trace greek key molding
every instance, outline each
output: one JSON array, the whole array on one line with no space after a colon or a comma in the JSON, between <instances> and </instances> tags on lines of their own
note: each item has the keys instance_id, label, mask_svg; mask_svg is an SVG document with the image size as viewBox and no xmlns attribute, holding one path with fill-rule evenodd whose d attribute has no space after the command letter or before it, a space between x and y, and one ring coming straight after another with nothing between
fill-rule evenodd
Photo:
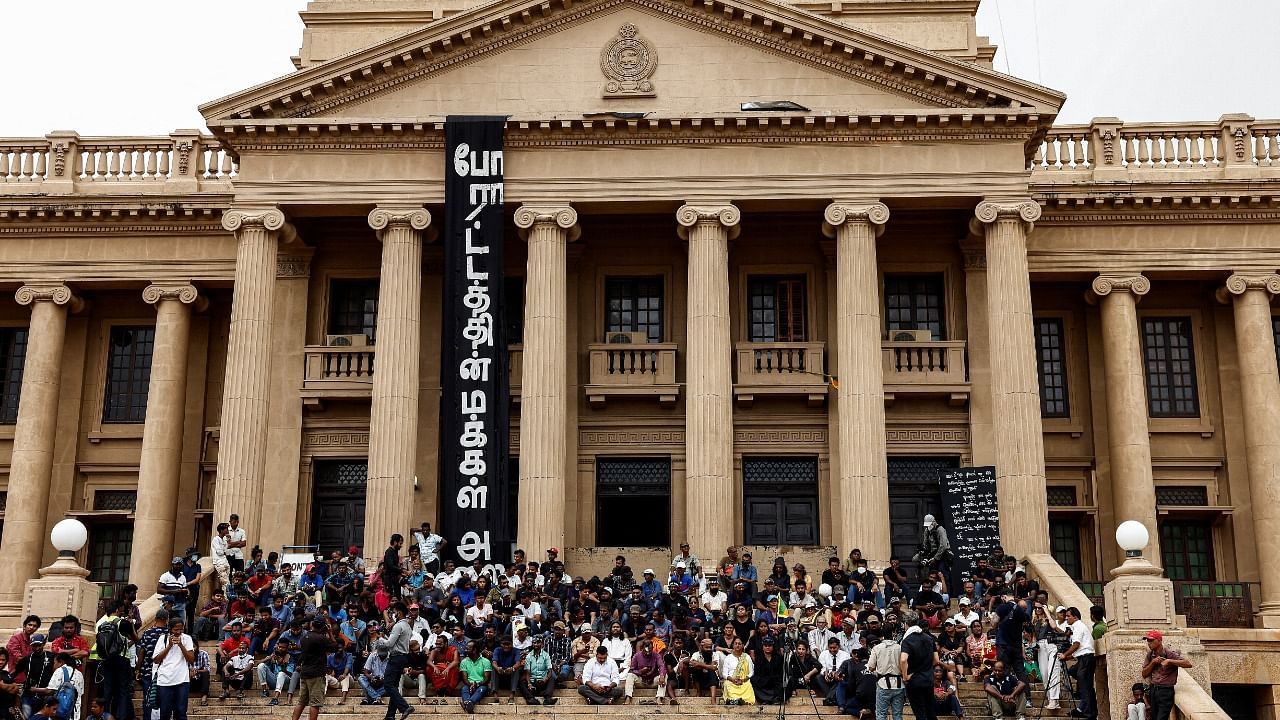
<instances>
[{"instance_id":1,"label":"greek key molding","mask_svg":"<svg viewBox=\"0 0 1280 720\"><path fill-rule=\"evenodd\" d=\"M823 215L823 232L829 237L835 237L837 228L850 223L862 223L869 224L877 237L882 234L890 216L890 211L884 203L878 202L846 202L838 201L830 204L825 208Z\"/></svg>"},{"instance_id":2,"label":"greek key molding","mask_svg":"<svg viewBox=\"0 0 1280 720\"><path fill-rule=\"evenodd\" d=\"M734 432L734 442L740 444L788 444L802 443L812 445L825 445L828 441L828 432L824 429L743 429Z\"/></svg>"},{"instance_id":3,"label":"greek key molding","mask_svg":"<svg viewBox=\"0 0 1280 720\"><path fill-rule=\"evenodd\" d=\"M970 440L970 434L968 428L957 427L944 429L932 428L886 429L886 443L913 444L936 444L940 443L955 444L967 444Z\"/></svg>"},{"instance_id":4,"label":"greek key molding","mask_svg":"<svg viewBox=\"0 0 1280 720\"><path fill-rule=\"evenodd\" d=\"M315 430L303 432L303 446L311 448L326 448L363 449L367 448L369 440L369 433L365 431L354 432L350 431Z\"/></svg>"},{"instance_id":5,"label":"greek key molding","mask_svg":"<svg viewBox=\"0 0 1280 720\"><path fill-rule=\"evenodd\" d=\"M64 284L53 284L47 285L35 284L21 286L15 293L15 299L17 303L24 306L39 302L50 302L59 306L68 305L73 313L78 311L82 305L81 299L75 295L71 289Z\"/></svg>"},{"instance_id":6,"label":"greek key molding","mask_svg":"<svg viewBox=\"0 0 1280 720\"><path fill-rule=\"evenodd\" d=\"M740 210L732 204L717 205L692 205L686 204L677 209L676 218L680 228L679 233L682 239L688 240L687 230L699 224L706 225L717 225L727 230L730 240L738 236L741 214Z\"/></svg>"},{"instance_id":7,"label":"greek key molding","mask_svg":"<svg viewBox=\"0 0 1280 720\"><path fill-rule=\"evenodd\" d=\"M272 232L281 230L285 225L286 220L284 214L276 208L259 210L241 210L235 209L224 212L222 219L222 225L225 230L235 233L245 230L259 228Z\"/></svg>"},{"instance_id":8,"label":"greek key molding","mask_svg":"<svg viewBox=\"0 0 1280 720\"><path fill-rule=\"evenodd\" d=\"M1238 296L1245 294L1248 290L1262 290L1272 295L1280 294L1280 275L1274 274L1245 274L1237 273L1232 275L1225 281L1225 287L1228 293Z\"/></svg>"},{"instance_id":9,"label":"greek key molding","mask_svg":"<svg viewBox=\"0 0 1280 720\"><path fill-rule=\"evenodd\" d=\"M553 225L567 232L567 239L571 242L577 239L580 235L580 228L578 224L578 215L575 209L566 204L545 206L533 205L523 205L514 212L514 223L519 228L521 237L527 240L528 231L538 225Z\"/></svg>"},{"instance_id":10,"label":"greek key molding","mask_svg":"<svg viewBox=\"0 0 1280 720\"><path fill-rule=\"evenodd\" d=\"M143 289L142 296L144 302L154 305L163 300L176 300L184 304L192 304L200 300L198 290L193 284L154 283Z\"/></svg>"},{"instance_id":11,"label":"greek key molding","mask_svg":"<svg viewBox=\"0 0 1280 720\"><path fill-rule=\"evenodd\" d=\"M1144 275L1100 275L1091 282L1091 292L1099 297L1104 297L1114 292L1130 292L1136 297L1142 297L1150 291L1150 282Z\"/></svg>"},{"instance_id":12,"label":"greek key molding","mask_svg":"<svg viewBox=\"0 0 1280 720\"><path fill-rule=\"evenodd\" d=\"M1011 201L984 201L978 204L975 210L975 218L983 225L990 224L1002 219L1017 219L1030 225L1041 217L1041 207L1034 199Z\"/></svg>"},{"instance_id":13,"label":"greek key molding","mask_svg":"<svg viewBox=\"0 0 1280 720\"><path fill-rule=\"evenodd\" d=\"M682 446L685 442L685 432L681 430L649 429L639 430L588 430L580 431L580 446L629 445L669 445Z\"/></svg>"},{"instance_id":14,"label":"greek key molding","mask_svg":"<svg viewBox=\"0 0 1280 720\"><path fill-rule=\"evenodd\" d=\"M379 206L368 214L368 223L376 232L380 241L386 229L406 228L421 232L429 227L432 219L429 211L420 206L392 207Z\"/></svg>"}]
</instances>

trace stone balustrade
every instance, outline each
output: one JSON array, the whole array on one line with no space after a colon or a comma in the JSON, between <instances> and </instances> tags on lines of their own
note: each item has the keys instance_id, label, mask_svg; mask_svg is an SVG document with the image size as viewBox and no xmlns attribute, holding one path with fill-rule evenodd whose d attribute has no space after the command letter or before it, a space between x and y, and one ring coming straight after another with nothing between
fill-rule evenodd
<instances>
[{"instance_id":1,"label":"stone balustrade","mask_svg":"<svg viewBox=\"0 0 1280 720\"><path fill-rule=\"evenodd\" d=\"M590 365L589 385L585 388L588 400L594 407L603 407L609 396L653 396L664 406L673 405L679 392L676 382L676 365L677 345L673 343L607 343L589 345Z\"/></svg>"},{"instance_id":2,"label":"stone balustrade","mask_svg":"<svg viewBox=\"0 0 1280 720\"><path fill-rule=\"evenodd\" d=\"M965 361L965 341L883 341L882 345L882 362L886 402L892 402L897 395L946 396L952 404L964 404L970 394Z\"/></svg>"},{"instance_id":3,"label":"stone balustrade","mask_svg":"<svg viewBox=\"0 0 1280 720\"><path fill-rule=\"evenodd\" d=\"M130 192L168 193L207 190L226 192L238 171L238 163L216 138L191 130L181 130L166 136L144 137L82 137L72 132L54 132L43 138L0 138L0 180L4 194L50 193L59 194L117 192L121 183L130 183Z\"/></svg>"},{"instance_id":4,"label":"stone balustrade","mask_svg":"<svg viewBox=\"0 0 1280 720\"><path fill-rule=\"evenodd\" d=\"M1236 179L1280 177L1280 120L1256 120L1249 115L1223 115L1217 122L1164 123L1127 123L1115 118L1095 118L1090 124L1057 126L1049 130L1029 165L1034 183L1105 181Z\"/></svg>"},{"instance_id":5,"label":"stone balustrade","mask_svg":"<svg viewBox=\"0 0 1280 720\"><path fill-rule=\"evenodd\" d=\"M734 389L735 398L740 405L750 405L757 396L805 396L812 406L820 406L827 394L828 383L825 373L824 352L825 342L782 342L764 343L740 342L735 345L736 383Z\"/></svg>"}]
</instances>

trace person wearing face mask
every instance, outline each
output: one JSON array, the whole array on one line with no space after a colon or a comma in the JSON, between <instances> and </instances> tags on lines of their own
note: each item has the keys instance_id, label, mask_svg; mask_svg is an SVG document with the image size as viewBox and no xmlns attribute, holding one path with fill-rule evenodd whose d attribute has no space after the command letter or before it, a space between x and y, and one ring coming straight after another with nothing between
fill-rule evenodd
<instances>
[{"instance_id":1,"label":"person wearing face mask","mask_svg":"<svg viewBox=\"0 0 1280 720\"><path fill-rule=\"evenodd\" d=\"M952 555L946 530L936 522L935 517L931 514L925 514L923 521L923 530L919 549L912 559L921 564L920 571L922 576L933 570L940 571L944 577L949 576Z\"/></svg>"}]
</instances>

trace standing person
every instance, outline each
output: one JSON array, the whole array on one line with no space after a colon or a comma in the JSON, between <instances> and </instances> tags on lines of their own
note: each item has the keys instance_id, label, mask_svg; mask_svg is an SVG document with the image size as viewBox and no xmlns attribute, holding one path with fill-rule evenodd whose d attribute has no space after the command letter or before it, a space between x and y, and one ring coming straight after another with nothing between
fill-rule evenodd
<instances>
[{"instance_id":1,"label":"standing person","mask_svg":"<svg viewBox=\"0 0 1280 720\"><path fill-rule=\"evenodd\" d=\"M186 720L190 683L189 663L195 661L195 648L192 638L185 633L185 623L178 614L170 620L168 633L160 637L156 643L152 658L157 667L155 678L160 711L160 720Z\"/></svg>"},{"instance_id":2,"label":"standing person","mask_svg":"<svg viewBox=\"0 0 1280 720\"><path fill-rule=\"evenodd\" d=\"M400 680L408 659L409 643L414 633L412 622L407 617L407 608L403 602L397 601L389 608L388 613L394 624L383 644L390 651L384 678L384 687L385 695L389 700L384 720L391 720L398 711L403 720L415 711L404 699L400 691ZM403 538L397 533L393 538L387 554L398 552L398 546L403 543Z\"/></svg>"},{"instance_id":3,"label":"standing person","mask_svg":"<svg viewBox=\"0 0 1280 720\"><path fill-rule=\"evenodd\" d=\"M104 707L117 719L128 720L131 702L133 669L127 655L130 645L139 641L132 624L127 617L132 605L118 599L111 604L108 615L96 625L96 645L101 673L101 695L104 701Z\"/></svg>"},{"instance_id":4,"label":"standing person","mask_svg":"<svg viewBox=\"0 0 1280 720\"><path fill-rule=\"evenodd\" d=\"M168 633L168 624L169 614L165 609L159 609L156 614L151 626L142 632L136 651L137 655L138 673L142 699L142 720L150 720L151 712L157 705L153 703L153 696L152 692L154 681L152 670L154 664L153 655L159 639Z\"/></svg>"},{"instance_id":5,"label":"standing person","mask_svg":"<svg viewBox=\"0 0 1280 720\"><path fill-rule=\"evenodd\" d=\"M1175 686L1178 679L1178 668L1192 668L1192 663L1178 652L1164 645L1161 632L1152 629L1144 635L1148 650L1140 675L1148 681L1147 700L1151 710L1150 720L1168 720L1174 706Z\"/></svg>"},{"instance_id":6,"label":"standing person","mask_svg":"<svg viewBox=\"0 0 1280 720\"><path fill-rule=\"evenodd\" d=\"M229 524L224 522L217 525L213 536L210 542L210 556L212 560L214 570L217 574L219 583L224 583L230 579L230 567L228 559Z\"/></svg>"},{"instance_id":7,"label":"standing person","mask_svg":"<svg viewBox=\"0 0 1280 720\"><path fill-rule=\"evenodd\" d=\"M240 527L240 519L238 514L231 514L229 518L228 531L226 538L226 557L231 570L237 572L245 570L244 550L248 545L246 530Z\"/></svg>"},{"instance_id":8,"label":"standing person","mask_svg":"<svg viewBox=\"0 0 1280 720\"><path fill-rule=\"evenodd\" d=\"M949 577L950 573L951 550L946 530L936 522L935 517L931 514L925 514L923 521L923 530L918 552L912 557L913 561L920 563L919 573L921 577L926 577L930 571L936 570L941 572L944 578Z\"/></svg>"},{"instance_id":9,"label":"standing person","mask_svg":"<svg viewBox=\"0 0 1280 720\"><path fill-rule=\"evenodd\" d=\"M1075 664L1071 671L1076 680L1079 703L1070 713L1071 718L1097 718L1096 697L1094 685L1095 661L1095 647L1091 628L1082 621L1079 609L1071 606L1066 611L1071 633L1071 644L1057 657L1064 662L1074 658Z\"/></svg>"},{"instance_id":10,"label":"standing person","mask_svg":"<svg viewBox=\"0 0 1280 720\"><path fill-rule=\"evenodd\" d=\"M933 698L933 684L932 669L939 661L936 650L936 644L932 636L928 631L928 620L920 617L916 624L907 630L901 642L899 664L899 671L905 682L907 698L910 703L914 717L918 720L936 720Z\"/></svg>"},{"instance_id":11,"label":"standing person","mask_svg":"<svg viewBox=\"0 0 1280 720\"><path fill-rule=\"evenodd\" d=\"M38 631L42 621L38 615L28 615L23 621L22 629L10 638L6 646L8 653L8 664L5 669L11 672L16 672L18 663L32 653L31 639Z\"/></svg>"},{"instance_id":12,"label":"standing person","mask_svg":"<svg viewBox=\"0 0 1280 720\"><path fill-rule=\"evenodd\" d=\"M875 720L885 720L891 708L895 720L902 720L905 692L900 667L901 646L891 636L887 636L872 648L866 670L876 676Z\"/></svg>"},{"instance_id":13,"label":"standing person","mask_svg":"<svg viewBox=\"0 0 1280 720\"><path fill-rule=\"evenodd\" d=\"M433 575L440 572L440 552L448 543L443 537L432 532L431 523L423 521L418 530L411 533L414 542L419 546L420 558L424 569Z\"/></svg>"},{"instance_id":14,"label":"standing person","mask_svg":"<svg viewBox=\"0 0 1280 720\"><path fill-rule=\"evenodd\" d=\"M337 649L338 645L331 636L331 629L324 619L312 620L310 631L301 639L301 649L298 667L300 682L291 720L299 720L304 706L308 708L309 720L317 720L320 708L324 703L327 684L328 655ZM404 718L410 713L406 712Z\"/></svg>"},{"instance_id":15,"label":"standing person","mask_svg":"<svg viewBox=\"0 0 1280 720\"><path fill-rule=\"evenodd\" d=\"M73 688L74 693L74 701L70 714L63 713L60 706L56 715L63 720L76 720L80 718L85 687L84 676L76 667L76 662L73 656L68 652L59 652L54 657L52 672L46 685L42 688L37 688L32 691L46 698L56 700L61 707L62 700L59 696L59 692L65 687Z\"/></svg>"},{"instance_id":16,"label":"standing person","mask_svg":"<svg viewBox=\"0 0 1280 720\"><path fill-rule=\"evenodd\" d=\"M995 615L999 618L996 631L997 658L1004 662L1006 669L1021 681L1026 682L1026 673L1023 654L1022 634L1024 626L1031 622L1026 599L1014 601L1010 596L1005 596L1005 601L995 608Z\"/></svg>"},{"instance_id":17,"label":"standing person","mask_svg":"<svg viewBox=\"0 0 1280 720\"><path fill-rule=\"evenodd\" d=\"M399 598L403 573L403 568L399 554L404 542L403 536L397 533L391 536L388 548L384 552L383 561L381 567L381 575L384 587L387 593L393 600Z\"/></svg>"}]
</instances>

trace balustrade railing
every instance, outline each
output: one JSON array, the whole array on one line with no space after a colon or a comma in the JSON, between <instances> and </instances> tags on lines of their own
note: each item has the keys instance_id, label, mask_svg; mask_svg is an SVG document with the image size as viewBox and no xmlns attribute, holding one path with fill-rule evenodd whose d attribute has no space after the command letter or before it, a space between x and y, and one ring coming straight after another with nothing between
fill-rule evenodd
<instances>
[{"instance_id":1,"label":"balustrade railing","mask_svg":"<svg viewBox=\"0 0 1280 720\"><path fill-rule=\"evenodd\" d=\"M18 139L0 139L0 182L39 182L45 177L49 144L46 140Z\"/></svg>"},{"instance_id":2,"label":"balustrade railing","mask_svg":"<svg viewBox=\"0 0 1280 720\"><path fill-rule=\"evenodd\" d=\"M882 341L882 353L884 380L886 384L961 384L965 382L964 341Z\"/></svg>"},{"instance_id":3,"label":"balustrade railing","mask_svg":"<svg viewBox=\"0 0 1280 720\"><path fill-rule=\"evenodd\" d=\"M1186 616L1188 627L1245 628L1252 628L1256 610L1254 603L1259 594L1260 583L1251 582L1183 581L1173 581L1176 612Z\"/></svg>"},{"instance_id":4,"label":"balustrade railing","mask_svg":"<svg viewBox=\"0 0 1280 720\"><path fill-rule=\"evenodd\" d=\"M178 132L168 136L144 137L81 137L74 133L54 133L44 138L0 138L0 183L42 185L39 191L58 192L75 192L106 183L130 183L157 185L185 181L189 184L183 191L191 191L190 183L214 183L219 190L239 172L237 162L216 138L194 132Z\"/></svg>"},{"instance_id":5,"label":"balustrade railing","mask_svg":"<svg viewBox=\"0 0 1280 720\"><path fill-rule=\"evenodd\" d=\"M368 388L372 384L375 350L373 346L356 347L348 346L308 346L305 351L304 387L314 389Z\"/></svg>"},{"instance_id":6,"label":"balustrade railing","mask_svg":"<svg viewBox=\"0 0 1280 720\"><path fill-rule=\"evenodd\" d=\"M588 400L595 406L602 406L609 395L654 395L664 404L674 403L678 390L675 381L677 345L673 343L605 343L589 345L590 366L589 385L587 389Z\"/></svg>"}]
</instances>

